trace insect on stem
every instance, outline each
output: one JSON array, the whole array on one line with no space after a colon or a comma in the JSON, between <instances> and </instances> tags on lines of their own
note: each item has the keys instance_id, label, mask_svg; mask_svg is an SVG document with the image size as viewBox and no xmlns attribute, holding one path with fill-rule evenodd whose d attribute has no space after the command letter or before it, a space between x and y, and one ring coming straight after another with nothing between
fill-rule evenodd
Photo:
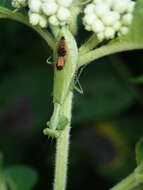
<instances>
[{"instance_id":1,"label":"insect on stem","mask_svg":"<svg viewBox=\"0 0 143 190\"><path fill-rule=\"evenodd\" d=\"M57 50L58 58L56 66L57 70L59 70L59 71L63 69L65 64L65 57L67 53L67 49L66 42L64 36L62 36L59 42L58 49Z\"/></svg>"}]
</instances>

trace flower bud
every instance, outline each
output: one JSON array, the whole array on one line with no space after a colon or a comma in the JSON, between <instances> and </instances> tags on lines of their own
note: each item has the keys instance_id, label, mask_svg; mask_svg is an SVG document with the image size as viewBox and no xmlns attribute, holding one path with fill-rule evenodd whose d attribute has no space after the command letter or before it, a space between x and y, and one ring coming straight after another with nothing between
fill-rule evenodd
<instances>
[{"instance_id":1,"label":"flower bud","mask_svg":"<svg viewBox=\"0 0 143 190\"><path fill-rule=\"evenodd\" d=\"M96 19L94 23L93 22L92 27L93 31L99 33L99 32L103 32L104 30L104 26L102 22L98 19Z\"/></svg>"},{"instance_id":2,"label":"flower bud","mask_svg":"<svg viewBox=\"0 0 143 190\"><path fill-rule=\"evenodd\" d=\"M112 8L119 13L121 13L121 14L125 12L128 8L129 4L129 0L114 0L113 3L113 4Z\"/></svg>"},{"instance_id":3,"label":"flower bud","mask_svg":"<svg viewBox=\"0 0 143 190\"><path fill-rule=\"evenodd\" d=\"M123 23L123 24L128 25L130 25L132 23L133 15L130 13L125 14L123 17L123 21L122 19Z\"/></svg>"},{"instance_id":4,"label":"flower bud","mask_svg":"<svg viewBox=\"0 0 143 190\"><path fill-rule=\"evenodd\" d=\"M92 14L86 14L84 18L83 17L83 22L87 23L89 25L93 24L95 21L95 19L97 19L96 15L91 13Z\"/></svg>"},{"instance_id":5,"label":"flower bud","mask_svg":"<svg viewBox=\"0 0 143 190\"><path fill-rule=\"evenodd\" d=\"M105 30L105 38L108 39L113 39L115 34L115 30L111 27L107 27Z\"/></svg>"},{"instance_id":6,"label":"flower bud","mask_svg":"<svg viewBox=\"0 0 143 190\"><path fill-rule=\"evenodd\" d=\"M105 14L104 15L101 19L102 19L103 23L108 26L110 25L114 25L120 18L120 14L116 12L112 11L108 12Z\"/></svg>"},{"instance_id":7,"label":"flower bud","mask_svg":"<svg viewBox=\"0 0 143 190\"><path fill-rule=\"evenodd\" d=\"M47 18L46 17L41 15L37 13L33 13L29 12L29 22L33 25L35 26L38 25L42 28L46 28L47 26Z\"/></svg>"},{"instance_id":8,"label":"flower bud","mask_svg":"<svg viewBox=\"0 0 143 190\"><path fill-rule=\"evenodd\" d=\"M104 14L105 14L109 11L109 7L104 3L100 3L100 4L95 5L94 12L95 10L96 15L100 17L104 16Z\"/></svg>"},{"instance_id":9,"label":"flower bud","mask_svg":"<svg viewBox=\"0 0 143 190\"><path fill-rule=\"evenodd\" d=\"M85 15L86 14L89 14L94 13L95 5L93 4L88 4L84 10Z\"/></svg>"},{"instance_id":10,"label":"flower bud","mask_svg":"<svg viewBox=\"0 0 143 190\"><path fill-rule=\"evenodd\" d=\"M62 21L66 21L69 17L70 16L70 12L67 8L61 7L58 9L57 16L57 18Z\"/></svg>"},{"instance_id":11,"label":"flower bud","mask_svg":"<svg viewBox=\"0 0 143 190\"><path fill-rule=\"evenodd\" d=\"M49 23L52 25L58 26L59 24L59 22L56 16L57 15L52 15L54 16L50 16L49 19Z\"/></svg>"},{"instance_id":12,"label":"flower bud","mask_svg":"<svg viewBox=\"0 0 143 190\"><path fill-rule=\"evenodd\" d=\"M12 0L12 6L19 9L23 7L26 7L28 3L27 4L27 0Z\"/></svg>"},{"instance_id":13,"label":"flower bud","mask_svg":"<svg viewBox=\"0 0 143 190\"><path fill-rule=\"evenodd\" d=\"M41 6L42 4L40 0L29 0L29 8L31 12L40 13L41 9Z\"/></svg>"},{"instance_id":14,"label":"flower bud","mask_svg":"<svg viewBox=\"0 0 143 190\"><path fill-rule=\"evenodd\" d=\"M35 13L31 13L30 15L29 13L29 22L33 25L37 25L39 22L39 14Z\"/></svg>"},{"instance_id":15,"label":"flower bud","mask_svg":"<svg viewBox=\"0 0 143 190\"><path fill-rule=\"evenodd\" d=\"M48 16L55 14L57 10L58 6L55 2L50 2L48 3L43 3L42 6L43 13Z\"/></svg>"},{"instance_id":16,"label":"flower bud","mask_svg":"<svg viewBox=\"0 0 143 190\"><path fill-rule=\"evenodd\" d=\"M129 31L128 27L122 26L124 27L121 27L119 31L119 35L126 35L128 32Z\"/></svg>"}]
</instances>

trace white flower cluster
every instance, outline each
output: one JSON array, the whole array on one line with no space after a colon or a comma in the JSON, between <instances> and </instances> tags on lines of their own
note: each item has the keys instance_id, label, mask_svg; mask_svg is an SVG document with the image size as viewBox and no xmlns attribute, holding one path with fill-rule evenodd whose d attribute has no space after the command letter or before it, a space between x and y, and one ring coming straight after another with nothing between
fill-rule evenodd
<instances>
[{"instance_id":1,"label":"white flower cluster","mask_svg":"<svg viewBox=\"0 0 143 190\"><path fill-rule=\"evenodd\" d=\"M43 28L47 27L48 23L49 24L56 26L61 25L65 25L68 21L71 14L70 10L73 2L73 0L12 0L12 5L17 8L23 7L27 5L29 9L29 14L28 12L30 23L33 25L38 25ZM25 5L24 3L25 1Z\"/></svg>"},{"instance_id":2,"label":"white flower cluster","mask_svg":"<svg viewBox=\"0 0 143 190\"><path fill-rule=\"evenodd\" d=\"M97 34L97 38L101 41L107 39L113 39L117 34L118 36L127 34L129 29L129 25L131 24L133 17L133 13L135 5L135 2L131 0L93 0L93 2L89 4L85 7L84 11L85 17L84 15L83 21L86 30L95 32Z\"/></svg>"}]
</instances>

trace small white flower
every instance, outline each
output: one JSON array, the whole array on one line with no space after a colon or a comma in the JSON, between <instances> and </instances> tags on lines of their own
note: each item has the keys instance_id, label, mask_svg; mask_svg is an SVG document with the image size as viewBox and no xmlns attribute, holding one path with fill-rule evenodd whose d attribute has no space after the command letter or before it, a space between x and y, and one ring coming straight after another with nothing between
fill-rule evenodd
<instances>
[{"instance_id":1,"label":"small white flower","mask_svg":"<svg viewBox=\"0 0 143 190\"><path fill-rule=\"evenodd\" d=\"M74 0L57 0L57 3L61 6L66 7L70 7L73 1Z\"/></svg>"},{"instance_id":2,"label":"small white flower","mask_svg":"<svg viewBox=\"0 0 143 190\"><path fill-rule=\"evenodd\" d=\"M49 19L49 23L52 25L58 26L59 24L59 22L56 16L57 15L52 15L54 16L50 16Z\"/></svg>"},{"instance_id":3,"label":"small white flower","mask_svg":"<svg viewBox=\"0 0 143 190\"><path fill-rule=\"evenodd\" d=\"M45 16L41 15L39 19L39 26L42 28L46 28L48 24L47 18Z\"/></svg>"},{"instance_id":4,"label":"small white flower","mask_svg":"<svg viewBox=\"0 0 143 190\"><path fill-rule=\"evenodd\" d=\"M30 11L37 13L40 13L41 9L41 6L42 4L40 0L29 0L29 7Z\"/></svg>"},{"instance_id":5,"label":"small white flower","mask_svg":"<svg viewBox=\"0 0 143 190\"><path fill-rule=\"evenodd\" d=\"M50 2L48 3L43 3L42 6L43 13L48 16L55 14L57 10L58 6L55 2Z\"/></svg>"},{"instance_id":6,"label":"small white flower","mask_svg":"<svg viewBox=\"0 0 143 190\"><path fill-rule=\"evenodd\" d=\"M70 13L69 9L62 7L61 6L58 10L57 14L57 18L62 21L64 21L68 20L69 16L70 18Z\"/></svg>"},{"instance_id":7,"label":"small white flower","mask_svg":"<svg viewBox=\"0 0 143 190\"><path fill-rule=\"evenodd\" d=\"M100 3L96 5L95 6L94 10L96 14L96 15L100 17L104 16L104 14L105 14L109 11L109 7L104 3Z\"/></svg>"},{"instance_id":8,"label":"small white flower","mask_svg":"<svg viewBox=\"0 0 143 190\"><path fill-rule=\"evenodd\" d=\"M97 36L97 37L99 41L103 41L105 38L104 32L100 32L102 33L98 33Z\"/></svg>"},{"instance_id":9,"label":"small white flower","mask_svg":"<svg viewBox=\"0 0 143 190\"><path fill-rule=\"evenodd\" d=\"M102 22L98 19L96 19L94 23L92 25L92 30L97 33L102 32L103 32L105 27L104 26Z\"/></svg>"},{"instance_id":10,"label":"small white flower","mask_svg":"<svg viewBox=\"0 0 143 190\"><path fill-rule=\"evenodd\" d=\"M121 13L121 14L125 12L128 8L129 4L129 0L114 0L113 3L112 8L119 13Z\"/></svg>"},{"instance_id":11,"label":"small white flower","mask_svg":"<svg viewBox=\"0 0 143 190\"><path fill-rule=\"evenodd\" d=\"M132 23L133 15L130 13L128 13L124 15L122 20L123 22L123 24L128 25L130 25Z\"/></svg>"},{"instance_id":12,"label":"small white flower","mask_svg":"<svg viewBox=\"0 0 143 190\"><path fill-rule=\"evenodd\" d=\"M91 14L93 13L85 15L84 19L83 17L83 22L87 23L89 25L93 24L97 18L95 15L96 14Z\"/></svg>"},{"instance_id":13,"label":"small white flower","mask_svg":"<svg viewBox=\"0 0 143 190\"><path fill-rule=\"evenodd\" d=\"M46 28L47 26L47 21L46 17L41 15L37 13L33 13L29 12L29 22L33 25L35 26L38 25L42 28Z\"/></svg>"},{"instance_id":14,"label":"small white flower","mask_svg":"<svg viewBox=\"0 0 143 190\"><path fill-rule=\"evenodd\" d=\"M29 16L29 22L33 25L37 25L39 22L39 17L40 15L36 13L30 13Z\"/></svg>"},{"instance_id":15,"label":"small white flower","mask_svg":"<svg viewBox=\"0 0 143 190\"><path fill-rule=\"evenodd\" d=\"M113 39L115 34L115 30L111 27L107 27L105 30L105 38L108 39Z\"/></svg>"},{"instance_id":16,"label":"small white flower","mask_svg":"<svg viewBox=\"0 0 143 190\"><path fill-rule=\"evenodd\" d=\"M27 0L12 0L12 6L19 9L20 8L28 6L27 5Z\"/></svg>"},{"instance_id":17,"label":"small white flower","mask_svg":"<svg viewBox=\"0 0 143 190\"><path fill-rule=\"evenodd\" d=\"M17 9L21 8L21 4L16 0L13 0L12 2L12 6L15 8L19 8Z\"/></svg>"},{"instance_id":18,"label":"small white flower","mask_svg":"<svg viewBox=\"0 0 143 190\"><path fill-rule=\"evenodd\" d=\"M89 6L88 4L84 10L85 15L86 14L90 14L94 13L95 5L93 4L89 4Z\"/></svg>"},{"instance_id":19,"label":"small white flower","mask_svg":"<svg viewBox=\"0 0 143 190\"><path fill-rule=\"evenodd\" d=\"M114 25L120 18L120 14L118 14L118 13L114 11L111 11L105 14L104 15L101 19L102 19L103 23L108 26L110 25Z\"/></svg>"},{"instance_id":20,"label":"small white flower","mask_svg":"<svg viewBox=\"0 0 143 190\"><path fill-rule=\"evenodd\" d=\"M124 26L120 28L119 32L119 36L122 35L126 35L127 34L129 30L128 27Z\"/></svg>"},{"instance_id":21,"label":"small white flower","mask_svg":"<svg viewBox=\"0 0 143 190\"><path fill-rule=\"evenodd\" d=\"M90 25L86 25L85 28L87 31L92 31L92 29Z\"/></svg>"},{"instance_id":22,"label":"small white flower","mask_svg":"<svg viewBox=\"0 0 143 190\"><path fill-rule=\"evenodd\" d=\"M115 34L115 30L111 27L107 27L105 31L105 37L106 39L110 39L114 38Z\"/></svg>"}]
</instances>

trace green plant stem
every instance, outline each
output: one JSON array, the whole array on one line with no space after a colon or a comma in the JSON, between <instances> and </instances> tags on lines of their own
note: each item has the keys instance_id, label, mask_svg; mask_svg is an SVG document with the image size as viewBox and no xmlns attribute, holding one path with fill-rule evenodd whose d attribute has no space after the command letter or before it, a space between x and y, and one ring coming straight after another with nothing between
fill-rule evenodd
<instances>
[{"instance_id":1,"label":"green plant stem","mask_svg":"<svg viewBox=\"0 0 143 190\"><path fill-rule=\"evenodd\" d=\"M28 26L37 32L47 43L53 50L55 46L55 41L51 34L46 30L42 30L40 27L34 26L31 25L28 20L28 17L23 15L24 14L18 13L20 12L15 12L6 8L2 7L0 7L0 18L7 19L9 19L17 21L24 24Z\"/></svg>"},{"instance_id":2,"label":"green plant stem","mask_svg":"<svg viewBox=\"0 0 143 190\"><path fill-rule=\"evenodd\" d=\"M134 171L134 172L120 182L112 188L109 190L133 190L135 189L142 190L143 184L142 186L143 180L142 174L143 168L143 162L141 161L140 163Z\"/></svg>"},{"instance_id":3,"label":"green plant stem","mask_svg":"<svg viewBox=\"0 0 143 190\"><path fill-rule=\"evenodd\" d=\"M55 172L54 189L55 190L65 190L66 186L67 176L66 178L67 174L68 159L69 145L69 137L70 129L71 119L72 101L72 92L70 92L65 101L63 106L62 107L62 113L67 117L69 122L57 140L56 157Z\"/></svg>"},{"instance_id":4,"label":"green plant stem","mask_svg":"<svg viewBox=\"0 0 143 190\"><path fill-rule=\"evenodd\" d=\"M77 25L78 20L78 16L81 10L81 8L77 6L75 6L75 5L71 7L71 17L69 19L69 28L71 32L74 36L77 35L78 29L78 23Z\"/></svg>"},{"instance_id":5,"label":"green plant stem","mask_svg":"<svg viewBox=\"0 0 143 190\"><path fill-rule=\"evenodd\" d=\"M65 190L66 186L67 176L68 156L69 148L69 135L70 131L72 106L73 89L72 85L75 75L77 68L77 64L78 54L77 45L73 36L67 27L63 27L60 34L59 39L60 40L62 35L63 37L64 35L66 45L67 47L67 53L65 57L64 56L65 62L64 68L61 71L57 70L56 65L58 56L56 54L55 57L55 66L54 81L53 100L55 108L54 112L50 121L50 129L55 130L57 130L61 133L60 134L57 139L56 156L55 171L54 186L54 190ZM62 116L67 120L66 124L62 130L58 130L59 127L60 127L59 121ZM57 51L55 48L55 55Z\"/></svg>"},{"instance_id":6,"label":"green plant stem","mask_svg":"<svg viewBox=\"0 0 143 190\"><path fill-rule=\"evenodd\" d=\"M126 178L117 184L117 185L110 189L111 190L127 190L131 188L132 187L137 184L136 177L135 179L134 173L130 175Z\"/></svg>"},{"instance_id":7,"label":"green plant stem","mask_svg":"<svg viewBox=\"0 0 143 190\"><path fill-rule=\"evenodd\" d=\"M143 46L142 42L135 43L133 42L122 41L116 40L118 41L113 40L115 41L111 43L96 49L91 51L88 53L87 53L83 56L84 55L79 56L78 65L80 67L89 63L95 60L100 58L111 54L120 52L125 51L139 49L143 48Z\"/></svg>"},{"instance_id":8,"label":"green plant stem","mask_svg":"<svg viewBox=\"0 0 143 190\"><path fill-rule=\"evenodd\" d=\"M83 54L87 53L95 47L96 47L96 46L99 42L99 41L94 33L85 43L85 44L82 45L79 49L79 55L82 55L83 57Z\"/></svg>"}]
</instances>

